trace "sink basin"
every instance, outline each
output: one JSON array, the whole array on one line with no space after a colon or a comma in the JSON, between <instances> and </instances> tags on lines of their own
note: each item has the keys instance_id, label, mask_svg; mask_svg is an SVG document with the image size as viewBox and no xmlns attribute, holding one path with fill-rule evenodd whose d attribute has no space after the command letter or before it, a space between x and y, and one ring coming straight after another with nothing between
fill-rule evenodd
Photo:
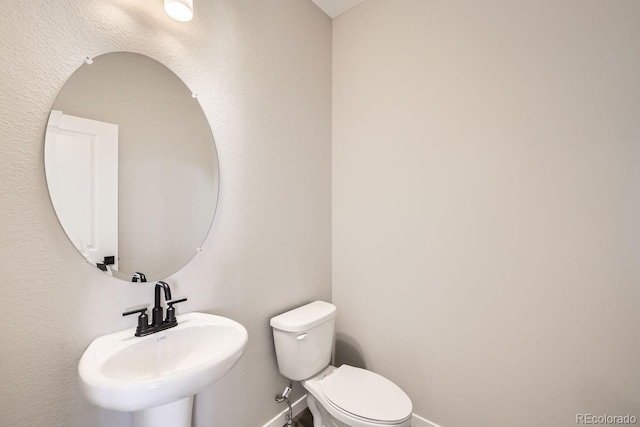
<instances>
[{"instance_id":1,"label":"sink basin","mask_svg":"<svg viewBox=\"0 0 640 427\"><path fill-rule=\"evenodd\" d=\"M238 323L225 317L194 312L177 317L178 326L144 337L134 337L135 328L103 336L94 340L85 351L79 363L79 371L81 390L88 401L103 408L128 412L143 411L191 397L226 374L240 358L247 344L248 336L246 329ZM185 405L191 405L191 399Z\"/></svg>"}]
</instances>

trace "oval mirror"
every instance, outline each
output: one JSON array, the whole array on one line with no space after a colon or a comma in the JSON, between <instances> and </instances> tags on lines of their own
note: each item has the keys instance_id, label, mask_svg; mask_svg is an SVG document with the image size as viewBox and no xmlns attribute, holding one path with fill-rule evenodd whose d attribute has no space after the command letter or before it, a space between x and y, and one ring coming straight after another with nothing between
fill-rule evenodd
<instances>
[{"instance_id":1,"label":"oval mirror","mask_svg":"<svg viewBox=\"0 0 640 427\"><path fill-rule=\"evenodd\" d=\"M117 52L99 56L79 68L63 86L53 105L45 135L45 167L47 183L52 202L60 223L72 243L88 261L112 276L129 281L153 281L165 278L183 268L196 254L207 235L215 213L218 193L218 161L214 142L208 122L197 100L181 79L159 62L140 54Z\"/></svg>"}]
</instances>

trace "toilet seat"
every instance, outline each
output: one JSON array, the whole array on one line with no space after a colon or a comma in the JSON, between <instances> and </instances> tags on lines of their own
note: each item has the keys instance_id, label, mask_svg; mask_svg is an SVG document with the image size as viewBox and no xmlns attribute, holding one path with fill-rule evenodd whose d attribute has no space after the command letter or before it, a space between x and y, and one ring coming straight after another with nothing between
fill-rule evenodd
<instances>
[{"instance_id":1,"label":"toilet seat","mask_svg":"<svg viewBox=\"0 0 640 427\"><path fill-rule=\"evenodd\" d=\"M396 385L385 377L370 371L346 365L342 365L318 381L322 389L322 394L333 408L348 416L374 424L389 425L399 424L405 421L411 416L412 404L408 396Z\"/></svg>"}]
</instances>

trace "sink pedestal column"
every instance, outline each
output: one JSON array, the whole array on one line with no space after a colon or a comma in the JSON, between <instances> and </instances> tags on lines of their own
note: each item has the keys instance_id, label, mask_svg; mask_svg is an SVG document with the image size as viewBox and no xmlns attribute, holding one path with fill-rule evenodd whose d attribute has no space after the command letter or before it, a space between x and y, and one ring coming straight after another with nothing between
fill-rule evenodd
<instances>
[{"instance_id":1,"label":"sink pedestal column","mask_svg":"<svg viewBox=\"0 0 640 427\"><path fill-rule=\"evenodd\" d=\"M134 414L134 427L156 427L160 426L183 427L191 427L193 404L194 395L180 400L163 405L136 412Z\"/></svg>"}]
</instances>

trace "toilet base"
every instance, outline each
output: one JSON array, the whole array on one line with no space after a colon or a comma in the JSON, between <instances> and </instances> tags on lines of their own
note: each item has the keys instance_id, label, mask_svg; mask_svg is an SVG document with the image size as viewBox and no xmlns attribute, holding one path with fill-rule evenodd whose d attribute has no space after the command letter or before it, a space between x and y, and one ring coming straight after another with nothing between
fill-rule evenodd
<instances>
[{"instance_id":1,"label":"toilet base","mask_svg":"<svg viewBox=\"0 0 640 427\"><path fill-rule=\"evenodd\" d=\"M307 393L307 404L310 411L313 417L313 427L350 427L345 424L339 421L334 419L324 408L311 393Z\"/></svg>"}]
</instances>

